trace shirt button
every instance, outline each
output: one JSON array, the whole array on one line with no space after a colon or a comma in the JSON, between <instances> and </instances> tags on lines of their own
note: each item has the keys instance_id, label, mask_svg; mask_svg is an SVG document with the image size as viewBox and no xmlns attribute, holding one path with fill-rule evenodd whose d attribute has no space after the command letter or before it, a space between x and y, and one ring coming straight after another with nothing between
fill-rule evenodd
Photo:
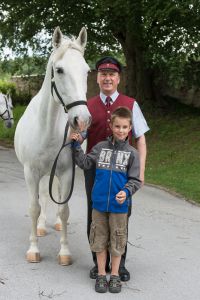
<instances>
[{"instance_id":1,"label":"shirt button","mask_svg":"<svg viewBox=\"0 0 200 300\"><path fill-rule=\"evenodd\" d=\"M107 119L107 122L110 122L110 119Z\"/></svg>"},{"instance_id":2,"label":"shirt button","mask_svg":"<svg viewBox=\"0 0 200 300\"><path fill-rule=\"evenodd\" d=\"M111 129L107 128L107 132L108 131Z\"/></svg>"},{"instance_id":3,"label":"shirt button","mask_svg":"<svg viewBox=\"0 0 200 300\"><path fill-rule=\"evenodd\" d=\"M110 113L109 109L107 112L108 113Z\"/></svg>"}]
</instances>

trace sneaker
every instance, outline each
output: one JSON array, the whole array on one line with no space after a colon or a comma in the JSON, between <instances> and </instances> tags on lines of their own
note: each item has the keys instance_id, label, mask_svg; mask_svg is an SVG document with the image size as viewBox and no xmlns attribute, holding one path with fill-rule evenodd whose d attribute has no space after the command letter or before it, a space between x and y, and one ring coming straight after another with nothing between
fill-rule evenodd
<instances>
[{"instance_id":1,"label":"sneaker","mask_svg":"<svg viewBox=\"0 0 200 300\"><path fill-rule=\"evenodd\" d=\"M108 288L108 285L106 275L97 275L95 286L95 291L99 293L106 293Z\"/></svg>"},{"instance_id":2,"label":"sneaker","mask_svg":"<svg viewBox=\"0 0 200 300\"><path fill-rule=\"evenodd\" d=\"M121 284L120 277L115 275L111 275L110 277L109 286L109 292L114 293L120 293L121 291Z\"/></svg>"}]
</instances>

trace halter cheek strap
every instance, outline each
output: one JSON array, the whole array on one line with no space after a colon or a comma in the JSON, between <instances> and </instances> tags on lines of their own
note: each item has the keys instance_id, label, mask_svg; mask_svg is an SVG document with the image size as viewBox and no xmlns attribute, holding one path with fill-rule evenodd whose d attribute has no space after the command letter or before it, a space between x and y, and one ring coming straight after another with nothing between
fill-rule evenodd
<instances>
[{"instance_id":1,"label":"halter cheek strap","mask_svg":"<svg viewBox=\"0 0 200 300\"><path fill-rule=\"evenodd\" d=\"M51 79L51 92L53 97L53 92L54 90L58 98L63 106L66 113L68 113L68 110L75 106L80 105L87 105L87 102L85 100L81 100L75 101L67 105L64 102L62 98L59 93L55 83L54 76L54 71L52 66Z\"/></svg>"},{"instance_id":2,"label":"halter cheek strap","mask_svg":"<svg viewBox=\"0 0 200 300\"><path fill-rule=\"evenodd\" d=\"M10 114L10 111L9 111L7 98L4 96L4 98L6 105L6 109L1 115L0 113L0 118L1 116L2 120L6 121L9 120L13 120L13 119ZM8 113L8 117L6 118L4 118L4 116L6 113L7 112Z\"/></svg>"}]
</instances>

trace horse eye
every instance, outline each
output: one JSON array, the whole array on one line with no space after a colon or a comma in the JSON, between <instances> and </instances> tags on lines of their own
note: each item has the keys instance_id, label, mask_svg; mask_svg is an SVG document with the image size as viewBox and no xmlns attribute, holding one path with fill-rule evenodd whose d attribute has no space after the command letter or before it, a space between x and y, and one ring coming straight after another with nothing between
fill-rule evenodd
<instances>
[{"instance_id":1,"label":"horse eye","mask_svg":"<svg viewBox=\"0 0 200 300\"><path fill-rule=\"evenodd\" d=\"M57 73L59 74L63 74L64 72L63 68L56 68Z\"/></svg>"}]
</instances>

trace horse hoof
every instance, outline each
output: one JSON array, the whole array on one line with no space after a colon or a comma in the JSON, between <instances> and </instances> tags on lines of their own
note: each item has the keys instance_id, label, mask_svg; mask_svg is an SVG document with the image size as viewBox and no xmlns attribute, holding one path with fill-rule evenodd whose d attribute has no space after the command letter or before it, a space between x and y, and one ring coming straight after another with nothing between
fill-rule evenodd
<instances>
[{"instance_id":1,"label":"horse hoof","mask_svg":"<svg viewBox=\"0 0 200 300\"><path fill-rule=\"evenodd\" d=\"M55 230L57 231L61 231L62 229L62 224L58 223L56 223L55 226Z\"/></svg>"},{"instance_id":2,"label":"horse hoof","mask_svg":"<svg viewBox=\"0 0 200 300\"><path fill-rule=\"evenodd\" d=\"M72 261L71 256L67 255L59 255L58 260L60 265L65 266L73 264L72 263Z\"/></svg>"},{"instance_id":3,"label":"horse hoof","mask_svg":"<svg viewBox=\"0 0 200 300\"><path fill-rule=\"evenodd\" d=\"M32 263L36 263L40 262L40 253L36 253L30 252L31 253L27 253L26 258L28 262Z\"/></svg>"},{"instance_id":4,"label":"horse hoof","mask_svg":"<svg viewBox=\"0 0 200 300\"><path fill-rule=\"evenodd\" d=\"M47 233L45 229L41 228L37 228L37 235L38 237L42 237L46 235L46 233Z\"/></svg>"}]
</instances>

